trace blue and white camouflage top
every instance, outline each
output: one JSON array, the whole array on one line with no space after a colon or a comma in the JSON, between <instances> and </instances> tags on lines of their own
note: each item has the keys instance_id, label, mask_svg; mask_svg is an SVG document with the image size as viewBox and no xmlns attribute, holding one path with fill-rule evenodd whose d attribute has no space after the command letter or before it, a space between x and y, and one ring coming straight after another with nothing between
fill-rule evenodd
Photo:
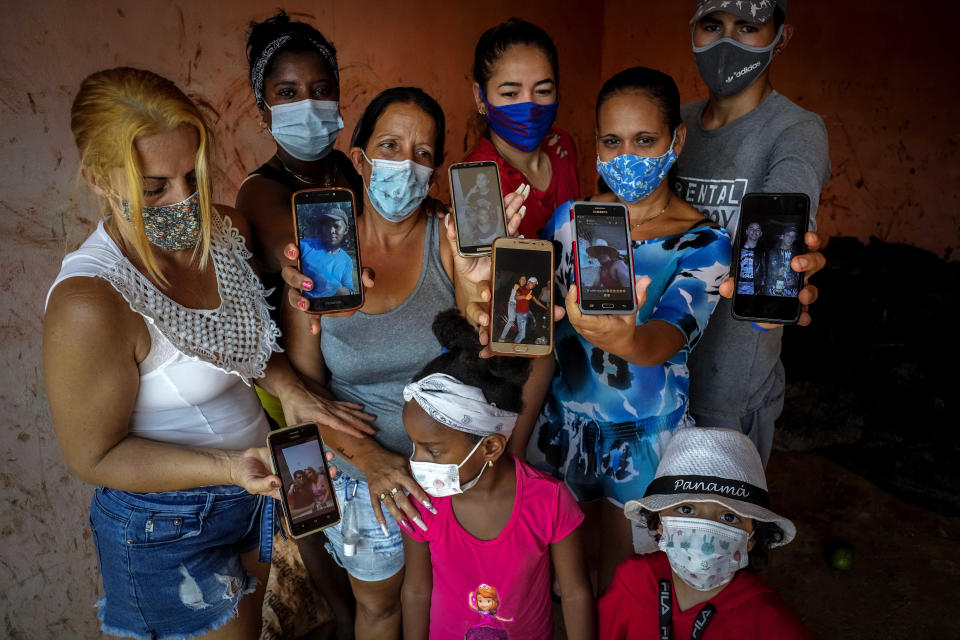
<instances>
[{"instance_id":1,"label":"blue and white camouflage top","mask_svg":"<svg viewBox=\"0 0 960 640\"><path fill-rule=\"evenodd\" d=\"M685 337L685 346L663 365L637 366L594 346L576 332L566 317L556 327L556 353L558 372L552 383L553 401L565 412L571 412L601 424L635 422L668 415L686 407L689 393L689 376L686 364L689 354L698 342L719 299L718 287L728 275L731 257L731 243L726 229L700 226L678 234L632 243L635 275L651 277L646 301L637 314L637 325L652 320L665 321L678 328ZM543 231L543 238L553 239L556 252L556 280L560 296L565 296L570 286L575 283L573 245L575 234L568 202L557 209Z\"/></svg>"}]
</instances>

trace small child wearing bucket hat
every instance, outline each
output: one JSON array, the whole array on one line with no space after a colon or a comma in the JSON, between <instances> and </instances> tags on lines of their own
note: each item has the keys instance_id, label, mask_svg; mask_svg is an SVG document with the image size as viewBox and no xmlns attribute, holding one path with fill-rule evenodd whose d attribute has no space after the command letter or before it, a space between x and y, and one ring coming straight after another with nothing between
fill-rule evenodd
<instances>
[{"instance_id":1,"label":"small child wearing bucket hat","mask_svg":"<svg viewBox=\"0 0 960 640\"><path fill-rule=\"evenodd\" d=\"M771 510L762 463L754 444L739 431L708 428L682 428L675 433L643 498L627 501L624 515L658 533L659 552L632 556L619 565L614 578L599 602L600 640L625 639L637 640L681 638L790 640L811 637L809 631L760 577L742 569L765 557L767 549L787 544L796 534L794 523Z\"/></svg>"}]
</instances>

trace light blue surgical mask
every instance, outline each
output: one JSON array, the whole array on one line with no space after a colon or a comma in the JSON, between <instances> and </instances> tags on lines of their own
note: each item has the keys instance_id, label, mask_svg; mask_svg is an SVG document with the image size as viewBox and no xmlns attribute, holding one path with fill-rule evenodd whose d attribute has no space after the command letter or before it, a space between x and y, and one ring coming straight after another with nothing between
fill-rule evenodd
<instances>
[{"instance_id":1,"label":"light blue surgical mask","mask_svg":"<svg viewBox=\"0 0 960 640\"><path fill-rule=\"evenodd\" d=\"M296 102L267 106L271 113L271 133L279 145L293 157L302 161L316 161L326 156L332 148L340 130L345 126L340 115L338 102L306 99Z\"/></svg>"},{"instance_id":2,"label":"light blue surgical mask","mask_svg":"<svg viewBox=\"0 0 960 640\"><path fill-rule=\"evenodd\" d=\"M363 156L372 167L369 185L366 185L366 191L373 206L382 217L391 222L399 222L405 220L416 211L427 195L429 188L429 181L434 169L408 160L394 161L377 158L371 160L363 152Z\"/></svg>"},{"instance_id":3,"label":"light blue surgical mask","mask_svg":"<svg viewBox=\"0 0 960 640\"><path fill-rule=\"evenodd\" d=\"M632 204L638 202L651 194L662 182L678 157L673 150L676 137L675 129L670 147L666 153L657 157L648 157L629 154L622 154L605 163L597 157L597 170L611 190L624 202Z\"/></svg>"}]
</instances>

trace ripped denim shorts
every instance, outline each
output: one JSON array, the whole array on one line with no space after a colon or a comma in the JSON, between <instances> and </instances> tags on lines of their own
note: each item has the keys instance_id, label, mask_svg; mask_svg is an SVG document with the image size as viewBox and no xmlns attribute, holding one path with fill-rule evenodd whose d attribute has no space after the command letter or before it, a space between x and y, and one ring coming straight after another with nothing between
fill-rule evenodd
<instances>
[{"instance_id":1,"label":"ripped denim shorts","mask_svg":"<svg viewBox=\"0 0 960 640\"><path fill-rule=\"evenodd\" d=\"M104 587L104 595L97 604L104 632L117 636L141 638L184 638L209 632L223 625L231 619L241 598L255 590L256 581L243 566L239 555L260 546L260 561L269 561L277 522L273 498L252 495L236 485L217 485L172 492L152 493L130 493L102 487L97 488L91 503L90 521Z\"/></svg>"}]
</instances>

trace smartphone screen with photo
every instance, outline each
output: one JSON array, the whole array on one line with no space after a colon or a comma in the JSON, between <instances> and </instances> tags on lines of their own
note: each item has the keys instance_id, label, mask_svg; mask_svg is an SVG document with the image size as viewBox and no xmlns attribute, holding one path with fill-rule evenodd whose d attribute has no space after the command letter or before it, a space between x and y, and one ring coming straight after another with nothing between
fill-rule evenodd
<instances>
[{"instance_id":1,"label":"smartphone screen with photo","mask_svg":"<svg viewBox=\"0 0 960 640\"><path fill-rule=\"evenodd\" d=\"M632 254L627 207L618 203L600 203L578 202L573 204L573 216L577 238L576 242L575 267L580 310L585 314L632 314L636 309L636 303Z\"/></svg>"},{"instance_id":2,"label":"smartphone screen with photo","mask_svg":"<svg viewBox=\"0 0 960 640\"><path fill-rule=\"evenodd\" d=\"M329 476L317 424L310 423L289 427L271 432L267 440L276 473L281 479L281 496L291 535L296 538L319 531L340 521L340 514L333 486Z\"/></svg>"},{"instance_id":3,"label":"smartphone screen with photo","mask_svg":"<svg viewBox=\"0 0 960 640\"><path fill-rule=\"evenodd\" d=\"M300 292L310 303L309 311L315 313L349 310L359 308L363 303L363 293L360 276L361 268L353 195L349 190L339 188L300 190L293 195L294 220L298 247L300 252L299 267L301 272L313 281L313 289Z\"/></svg>"},{"instance_id":4,"label":"smartphone screen with photo","mask_svg":"<svg viewBox=\"0 0 960 640\"><path fill-rule=\"evenodd\" d=\"M741 208L734 259L731 268L735 282L735 289L732 312L736 319L789 324L797 322L800 313L799 292L804 287L804 274L793 270L790 266L792 258L805 252L803 237L808 227L810 199L803 193L768 194L751 193L744 196Z\"/></svg>"},{"instance_id":5,"label":"smartphone screen with photo","mask_svg":"<svg viewBox=\"0 0 960 640\"><path fill-rule=\"evenodd\" d=\"M488 254L495 239L506 235L506 226L498 167L494 161L460 163L451 165L449 172L451 195L456 226L459 253L464 256L474 256Z\"/></svg>"},{"instance_id":6,"label":"smartphone screen with photo","mask_svg":"<svg viewBox=\"0 0 960 640\"><path fill-rule=\"evenodd\" d=\"M551 353L553 348L553 296L554 252L552 243L544 240L530 240L519 238L498 238L493 245L493 292L491 304L491 350L500 355L545 356Z\"/></svg>"}]
</instances>

